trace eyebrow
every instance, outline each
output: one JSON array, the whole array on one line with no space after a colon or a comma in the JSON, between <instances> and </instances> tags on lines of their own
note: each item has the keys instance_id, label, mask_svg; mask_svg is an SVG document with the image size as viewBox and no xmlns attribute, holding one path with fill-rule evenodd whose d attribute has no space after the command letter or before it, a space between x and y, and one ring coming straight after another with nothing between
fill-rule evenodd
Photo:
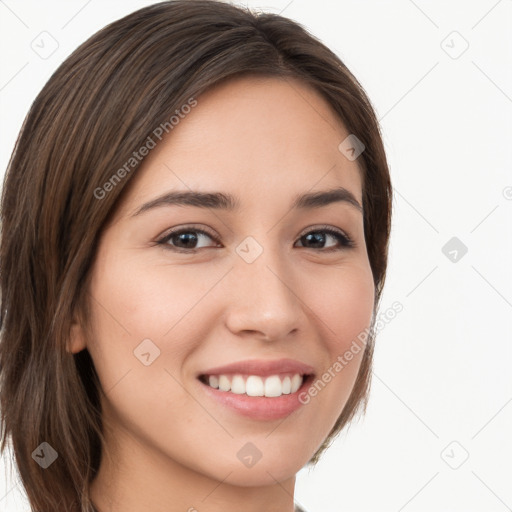
<instances>
[{"instance_id":1,"label":"eyebrow","mask_svg":"<svg viewBox=\"0 0 512 512\"><path fill-rule=\"evenodd\" d=\"M136 216L153 209L164 206L191 206L201 208L232 211L240 209L240 202L237 197L227 193L219 192L177 191L171 191L144 204L136 210L132 217ZM343 187L339 187L331 190L313 192L296 195L292 202L291 208L301 210L321 208L334 203L344 203L353 207L362 213L363 209L361 205L352 193Z\"/></svg>"}]
</instances>

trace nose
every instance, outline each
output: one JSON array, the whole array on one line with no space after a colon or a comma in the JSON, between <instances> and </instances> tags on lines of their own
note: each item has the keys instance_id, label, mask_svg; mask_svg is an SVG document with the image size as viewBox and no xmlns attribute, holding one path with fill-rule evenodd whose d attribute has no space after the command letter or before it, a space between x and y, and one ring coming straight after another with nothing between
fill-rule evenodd
<instances>
[{"instance_id":1,"label":"nose","mask_svg":"<svg viewBox=\"0 0 512 512\"><path fill-rule=\"evenodd\" d=\"M279 258L278 252L267 249L254 261L250 264L242 258L235 258L235 268L231 271L228 286L230 287L229 298L226 304L226 325L231 332L238 336L251 334L267 341L276 341L287 337L302 329L305 320L304 303L296 290L299 288L291 270L284 263L283 258Z\"/></svg>"}]
</instances>

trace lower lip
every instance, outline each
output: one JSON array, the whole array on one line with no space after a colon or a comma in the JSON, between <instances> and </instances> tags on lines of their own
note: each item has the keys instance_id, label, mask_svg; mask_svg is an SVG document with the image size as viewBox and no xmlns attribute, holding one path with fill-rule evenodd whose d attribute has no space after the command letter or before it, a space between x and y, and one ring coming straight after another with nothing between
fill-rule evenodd
<instances>
[{"instance_id":1,"label":"lower lip","mask_svg":"<svg viewBox=\"0 0 512 512\"><path fill-rule=\"evenodd\" d=\"M216 401L234 410L238 413L251 419L265 421L280 419L286 417L299 408L304 404L299 401L299 394L309 387L314 375L309 375L303 382L301 386L296 392L278 397L252 397L245 394L237 394L213 388L200 381L199 382L206 393Z\"/></svg>"}]
</instances>

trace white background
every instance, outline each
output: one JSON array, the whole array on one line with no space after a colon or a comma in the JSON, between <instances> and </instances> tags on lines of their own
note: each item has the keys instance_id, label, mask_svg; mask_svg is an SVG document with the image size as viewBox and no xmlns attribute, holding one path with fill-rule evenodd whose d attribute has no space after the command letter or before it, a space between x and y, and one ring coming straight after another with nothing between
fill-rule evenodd
<instances>
[{"instance_id":1,"label":"white background","mask_svg":"<svg viewBox=\"0 0 512 512\"><path fill-rule=\"evenodd\" d=\"M512 328L512 0L453 1L399 0L389 1L269 0L247 4L287 16L301 23L337 53L364 86L381 121L394 189L394 214L388 277L381 310L398 300L405 308L378 334L374 374L368 414L339 437L313 471L303 469L297 476L296 501L311 512L377 511L381 512L458 511L500 512L512 509ZM80 43L108 23L152 2L131 0L104 2L98 0L46 1L0 1L0 35L2 62L0 81L0 169L4 172L22 121L30 105L53 71ZM10 512L29 511L26 501L4 461L0 466L0 510ZM43 59L33 50L45 30L59 43L55 53ZM469 249L454 262L441 249L454 236Z\"/></svg>"}]
</instances>

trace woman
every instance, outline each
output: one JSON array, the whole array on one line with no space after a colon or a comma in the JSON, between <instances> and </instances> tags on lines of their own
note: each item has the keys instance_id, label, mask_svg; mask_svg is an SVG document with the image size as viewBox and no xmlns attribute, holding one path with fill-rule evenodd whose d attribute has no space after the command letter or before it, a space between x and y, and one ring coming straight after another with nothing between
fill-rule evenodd
<instances>
[{"instance_id":1,"label":"woman","mask_svg":"<svg viewBox=\"0 0 512 512\"><path fill-rule=\"evenodd\" d=\"M40 511L225 511L293 512L295 475L305 464L315 465L332 440L366 404L374 342L374 323L385 278L391 217L391 183L377 120L364 90L338 57L296 23L278 15L258 14L219 1L178 0L148 6L105 27L77 49L52 76L32 105L9 163L2 196L0 393L2 413L2 451L9 438L31 508Z\"/></svg>"}]
</instances>

